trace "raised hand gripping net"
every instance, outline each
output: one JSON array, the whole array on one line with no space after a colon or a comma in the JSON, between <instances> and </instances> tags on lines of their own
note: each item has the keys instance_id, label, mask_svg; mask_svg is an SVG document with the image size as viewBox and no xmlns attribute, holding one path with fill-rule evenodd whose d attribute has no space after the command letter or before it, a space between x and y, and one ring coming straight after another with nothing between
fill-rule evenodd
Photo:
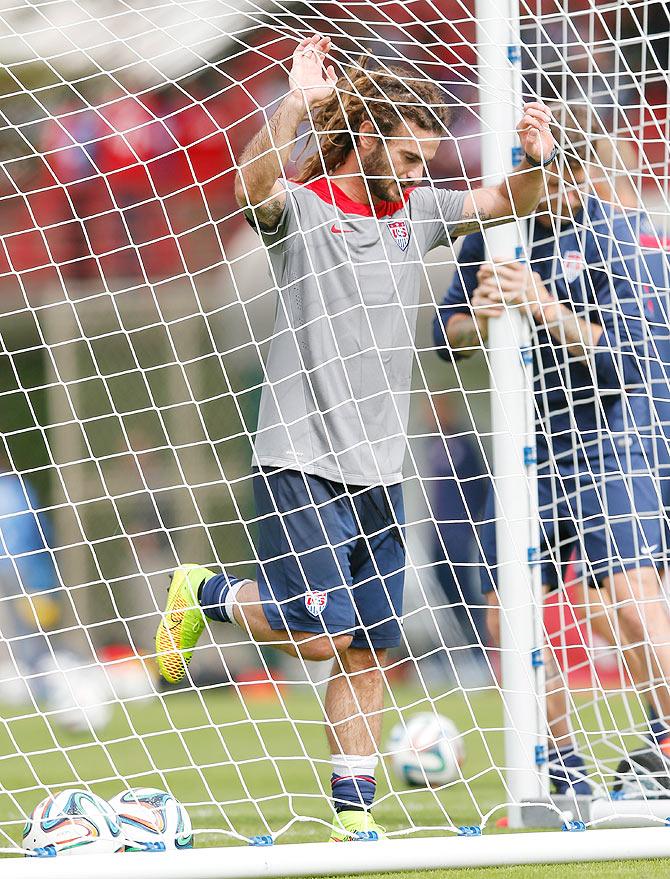
<instances>
[{"instance_id":1,"label":"raised hand gripping net","mask_svg":"<svg viewBox=\"0 0 670 879\"><path fill-rule=\"evenodd\" d=\"M260 834L289 842L326 840L333 817L323 715L330 666L287 657L250 641L240 628L212 624L198 644L186 683L171 689L158 683L153 640L173 568L188 561L254 578L259 520L252 501L251 450L277 305L277 284L264 247L235 202L232 186L242 148L272 114L287 90L287 72L296 42L316 30L333 38L336 71L352 79L364 54L382 67L403 62L410 77L438 82L453 113L450 134L429 169L433 186L467 190L480 185L487 94L477 89L478 40L489 24L470 3L177 3L147 9L100 1L94 10L78 3L4 6L1 322L4 365L0 422L6 451L0 483L0 526L4 547L0 585L0 767L0 829L4 853L19 854L24 818L47 793L78 786L109 798L126 786L167 788L188 807L199 845L238 844ZM577 151L605 209L575 217L575 245L546 247L546 287L566 280L565 305L612 331L604 341L583 340L584 384L578 387L564 357L568 329L528 335L536 359L532 411L541 432L528 440L527 475L517 486L539 509L539 545L519 548L565 586L543 611L537 588L527 612L545 634L534 659L545 662L551 736L542 724L534 771L564 778L571 748L583 758L577 774L602 804L571 804L571 817L592 824L615 811L609 791L618 783L634 814L667 818L648 806L666 786L665 776L618 766L640 748L659 753L669 712L667 679L670 625L663 591L639 591L636 559L661 578L667 552L665 484L668 382L668 15L664 4L651 1L632 4L522 3L519 20L522 47L511 45L510 63L522 65L523 95L509 94L509 130L516 124L523 97L583 106L586 148ZM448 364L437 358L432 322L451 282L468 274L452 246L437 250L425 270L419 307L400 309L415 370L412 388L395 406L411 405L405 463L407 577L401 643L388 657L375 815L393 837L420 831L457 833L463 825L490 828L517 799L503 747L504 732L527 736L527 719L501 710L500 652L486 631L480 580L498 574L478 526L496 519L483 502L493 475L489 354ZM453 719L466 757L453 779L434 788L410 787L392 766L389 730L423 710ZM537 220L519 223L525 259L533 259L532 241L563 240L555 217L539 232ZM563 823L563 803L538 807L526 823ZM585 436L579 409L593 409L593 432ZM629 522L630 543L614 533L622 518ZM504 376L496 375L493 390L505 402ZM310 151L308 123L295 146ZM612 400L619 396L621 421L611 422ZM309 247L304 228L291 247ZM595 300L593 285L615 294ZM573 179L585 200L587 183Z\"/></svg>"}]
</instances>

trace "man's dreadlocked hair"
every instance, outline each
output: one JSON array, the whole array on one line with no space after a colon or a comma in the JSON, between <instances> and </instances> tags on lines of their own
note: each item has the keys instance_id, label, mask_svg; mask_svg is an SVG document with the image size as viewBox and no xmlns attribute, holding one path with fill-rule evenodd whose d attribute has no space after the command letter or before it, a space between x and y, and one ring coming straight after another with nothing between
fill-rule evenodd
<instances>
[{"instance_id":1,"label":"man's dreadlocked hair","mask_svg":"<svg viewBox=\"0 0 670 879\"><path fill-rule=\"evenodd\" d=\"M439 136L445 133L450 115L445 102L445 95L435 83L429 80L413 78L401 67L391 66L376 70L369 70L370 57L363 56L354 69L354 73L339 78L331 95L311 108L311 117L317 139L317 150L305 160L295 179L300 184L325 174L329 174L339 167L354 147L354 137L366 119L372 122L378 135L390 137L403 120Z\"/></svg>"}]
</instances>

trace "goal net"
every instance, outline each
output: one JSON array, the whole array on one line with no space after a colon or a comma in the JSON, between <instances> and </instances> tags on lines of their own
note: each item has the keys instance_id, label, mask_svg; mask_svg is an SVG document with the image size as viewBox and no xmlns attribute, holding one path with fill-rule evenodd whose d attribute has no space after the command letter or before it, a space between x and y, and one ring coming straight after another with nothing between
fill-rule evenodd
<instances>
[{"instance_id":1,"label":"goal net","mask_svg":"<svg viewBox=\"0 0 670 879\"><path fill-rule=\"evenodd\" d=\"M292 308L304 289L318 292L312 313L336 368L359 376L356 390L311 427L340 462L361 450L336 445L357 433L373 448L376 408L394 412L393 442L403 445L404 525L389 482L378 491L389 528L406 555L404 604L391 613L402 634L383 661L384 706L372 717L360 699L350 721L380 729L374 814L391 839L502 833L509 827L582 828L666 824L670 814L670 622L665 589L670 494L669 19L665 3L437 0L408 3L211 0L161 3L2 3L0 354L0 852L25 855L21 829L39 801L70 788L110 799L128 787L166 790L187 808L197 847L327 841L333 822L327 691L347 665L292 657L235 626L208 620L184 679L175 686L159 679L154 638L174 568L187 562L255 580L266 514L254 504L254 446L261 397L267 412L292 377L318 399L320 352L306 351ZM435 82L450 113L449 131L429 167L430 188L467 191L499 182L521 158L514 129L528 100L550 103L560 130L558 162L544 171L544 212L404 260L415 217L391 230L383 262L361 265L341 224L354 202L323 195L340 261L307 219L269 250L234 199L244 147L284 100L295 45L315 32L328 36L342 102L362 71L401 67L409 83ZM536 271L531 304L475 304L480 266L498 260ZM387 300L332 303L335 272L389 277ZM300 127L282 178L289 182L325 145L310 116ZM384 574L364 530L325 548L369 554L373 578ZM308 276L278 277L280 250L301 248ZM454 316L475 322L470 344L453 345ZM294 345L300 371L282 375L277 358L284 345ZM421 278L414 302L398 293L404 271ZM305 581L316 621L329 595ZM386 308L395 349L373 336ZM347 497L366 486L332 476ZM406 387L390 371L400 360L412 377ZM367 209L378 237L390 221ZM304 424L280 424L293 443ZM493 284L504 290L506 273L492 268ZM290 611L277 582L279 615ZM299 549L286 550L302 571Z\"/></svg>"}]
</instances>

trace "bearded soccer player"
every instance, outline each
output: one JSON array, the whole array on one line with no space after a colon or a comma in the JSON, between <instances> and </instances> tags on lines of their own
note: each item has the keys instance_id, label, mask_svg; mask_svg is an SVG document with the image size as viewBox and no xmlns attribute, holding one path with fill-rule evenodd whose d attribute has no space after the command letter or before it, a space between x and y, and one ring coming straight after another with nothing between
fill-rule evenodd
<instances>
[{"instance_id":1,"label":"bearded soccer player","mask_svg":"<svg viewBox=\"0 0 670 879\"><path fill-rule=\"evenodd\" d=\"M287 95L272 118L249 143L241 157L235 197L266 246L279 297L254 450L254 491L259 527L257 581L241 580L194 565L182 565L174 575L156 642L161 672L169 682L180 681L207 618L245 628L257 642L270 643L305 660L335 661L325 698L326 732L332 756L333 841L377 839L383 834L371 814L383 705L383 669L387 650L400 644L404 572L402 473L414 351L414 332L425 253L489 222L502 222L533 211L543 192L543 167L556 156L550 114L541 103L527 104L517 130L526 158L500 185L462 193L418 185L447 128L443 94L433 82L407 78L403 70L356 68L352 76L340 78L326 61L331 40L315 35L302 41L294 51ZM288 182L283 174L302 122L310 118L318 149L303 162L296 179Z\"/></svg>"}]
</instances>

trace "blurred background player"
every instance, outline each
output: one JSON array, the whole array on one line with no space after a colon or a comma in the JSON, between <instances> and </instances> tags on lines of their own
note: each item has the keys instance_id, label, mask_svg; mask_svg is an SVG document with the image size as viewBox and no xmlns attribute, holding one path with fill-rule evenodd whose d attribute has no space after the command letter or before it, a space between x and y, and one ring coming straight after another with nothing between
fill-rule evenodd
<instances>
[{"instance_id":1,"label":"blurred background player","mask_svg":"<svg viewBox=\"0 0 670 879\"><path fill-rule=\"evenodd\" d=\"M438 435L432 437L427 452L427 473L425 479L435 525L432 544L432 559L436 575L448 606L452 609L466 644L471 645L472 659L483 665L482 647L487 641L486 622L481 590L480 554L478 549L477 528L481 523L490 481L479 445L460 417L448 394L436 394L432 397L437 423Z\"/></svg>"},{"instance_id":2,"label":"blurred background player","mask_svg":"<svg viewBox=\"0 0 670 879\"><path fill-rule=\"evenodd\" d=\"M52 523L44 512L35 488L27 477L13 468L6 451L0 452L0 637L6 647L0 660L0 686L3 701L19 707L41 705L51 722L73 733L80 734L103 729L111 718L113 693L107 676L71 634L56 631L63 626L64 610L63 593L54 561Z\"/></svg>"},{"instance_id":3,"label":"blurred background player","mask_svg":"<svg viewBox=\"0 0 670 879\"><path fill-rule=\"evenodd\" d=\"M547 196L530 226L530 266L512 262L486 262L483 237L477 233L464 239L458 269L435 320L434 333L439 355L447 359L469 356L487 339L488 323L506 307L522 307L534 326L536 430L538 485L542 538L543 584L554 590L562 580L566 563L577 545L586 564L589 579L600 587L598 601L608 613L609 638L622 646L628 668L642 697L655 708L651 731L658 742L667 739L670 714L670 622L657 571L661 543L658 495L651 467L650 409L643 371L648 340L637 288L641 254L628 217L615 211L591 193L586 173L589 145L585 115L577 108L554 108L563 154L561 173L548 177ZM556 793L588 794L591 789L581 771L584 764L573 743L564 691L548 669L548 712L554 748L550 755L550 774ZM482 532L485 572L482 585L490 604L491 628L497 632L496 558L494 496L490 493Z\"/></svg>"},{"instance_id":4,"label":"blurred background player","mask_svg":"<svg viewBox=\"0 0 670 879\"><path fill-rule=\"evenodd\" d=\"M289 94L243 153L236 181L237 199L268 248L271 268L280 296L254 448L254 493L259 526L258 582L243 581L196 566L183 566L175 573L156 643L162 674L173 683L181 679L207 617L245 627L256 641L273 644L306 660L335 660L325 699L326 731L332 756L332 790L336 814L331 840L378 838L382 832L371 815L383 706L383 668L388 648L399 645L405 561L402 477L414 351L414 331L425 253L479 227L482 220L503 221L534 211L542 193L543 166L556 157L548 110L540 103L528 104L517 129L526 158L501 185L465 192L418 186L446 131L448 117L442 93L434 83L406 75L401 69L368 70L365 63L340 80L326 60L331 40L317 36L302 41L294 51ZM318 133L316 150L303 160L295 181L286 183L284 169L306 117Z\"/></svg>"},{"instance_id":5,"label":"blurred background player","mask_svg":"<svg viewBox=\"0 0 670 879\"><path fill-rule=\"evenodd\" d=\"M58 591L58 579L49 547L51 527L48 517L37 512L40 506L36 493L29 480L14 471L4 448L0 453L0 633L5 644L11 646L11 652L4 659L4 679L25 678L35 699L41 699L45 694L40 691L38 674L51 654L45 631L55 626L61 615L61 604ZM19 698L25 698L26 692L22 689ZM5 689L5 697L11 696L11 692Z\"/></svg>"}]
</instances>

